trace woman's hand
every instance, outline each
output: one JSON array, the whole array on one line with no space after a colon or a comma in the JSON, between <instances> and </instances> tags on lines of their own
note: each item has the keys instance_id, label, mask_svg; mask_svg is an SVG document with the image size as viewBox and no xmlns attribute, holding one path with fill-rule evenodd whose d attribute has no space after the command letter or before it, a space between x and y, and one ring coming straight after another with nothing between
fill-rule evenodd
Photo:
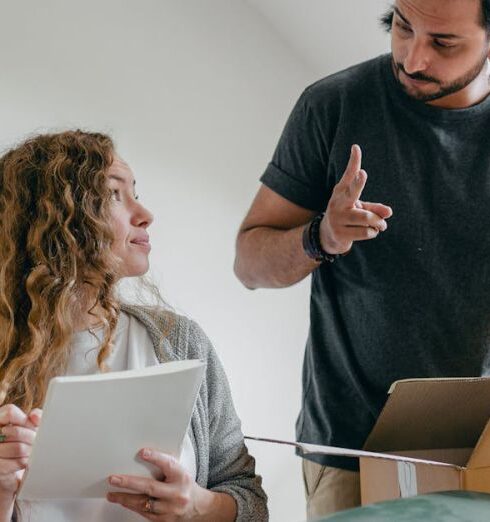
<instances>
[{"instance_id":1,"label":"woman's hand","mask_svg":"<svg viewBox=\"0 0 490 522\"><path fill-rule=\"evenodd\" d=\"M15 495L17 491L31 451L36 432L41 420L42 412L39 408L27 414L13 404L9 404L0 407L0 513L4 514L13 504Z\"/></svg>"},{"instance_id":2,"label":"woman's hand","mask_svg":"<svg viewBox=\"0 0 490 522\"><path fill-rule=\"evenodd\" d=\"M154 450L144 449L138 454L142 459L156 466L162 473L164 478L161 482L152 478L122 475L113 475L108 479L111 485L130 490L135 493L115 492L109 493L107 497L110 502L118 503L127 508L154 522L203 521L222 522L231 522L235 520L236 514L236 503L232 497L224 493L215 493L200 487L178 462L175 458Z\"/></svg>"}]
</instances>

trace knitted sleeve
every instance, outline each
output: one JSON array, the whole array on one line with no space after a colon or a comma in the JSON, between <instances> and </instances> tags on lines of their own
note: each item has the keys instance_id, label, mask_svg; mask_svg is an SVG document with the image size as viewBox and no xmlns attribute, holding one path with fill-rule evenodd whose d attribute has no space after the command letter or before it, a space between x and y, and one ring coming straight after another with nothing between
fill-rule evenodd
<instances>
[{"instance_id":1,"label":"knitted sleeve","mask_svg":"<svg viewBox=\"0 0 490 522\"><path fill-rule=\"evenodd\" d=\"M206 381L208 392L209 424L209 468L208 489L229 494L235 499L238 509L236 522L268 522L267 497L261 486L261 478L255 474L255 460L248 452L244 442L240 421L234 408L229 384L221 363L211 343L200 327L196 323L192 322L190 327L189 344L196 344L203 359L207 362Z\"/></svg>"}]
</instances>

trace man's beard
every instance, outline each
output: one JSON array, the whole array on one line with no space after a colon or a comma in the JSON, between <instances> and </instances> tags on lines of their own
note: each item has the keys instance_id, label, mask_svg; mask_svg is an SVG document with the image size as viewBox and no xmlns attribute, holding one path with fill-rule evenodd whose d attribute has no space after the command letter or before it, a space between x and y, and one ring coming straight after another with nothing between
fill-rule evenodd
<instances>
[{"instance_id":1,"label":"man's beard","mask_svg":"<svg viewBox=\"0 0 490 522\"><path fill-rule=\"evenodd\" d=\"M487 54L486 52L482 58L475 67L453 82L449 84L445 85L435 78L419 73L410 74L406 73L402 64L395 62L392 57L392 62L396 77L398 82L408 95L415 99L424 102L428 102L436 100L455 93L465 88L478 77L486 63L487 59ZM431 82L440 86L439 90L433 93L427 94L410 92L408 88L401 82L400 77L400 70L408 77L414 80L419 80Z\"/></svg>"}]
</instances>

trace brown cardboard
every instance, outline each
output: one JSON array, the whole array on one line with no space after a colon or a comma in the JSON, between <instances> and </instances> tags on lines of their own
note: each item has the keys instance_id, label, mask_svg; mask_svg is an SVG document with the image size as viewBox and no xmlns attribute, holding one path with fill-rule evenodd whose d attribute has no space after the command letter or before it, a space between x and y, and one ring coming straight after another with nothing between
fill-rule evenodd
<instances>
[{"instance_id":1,"label":"brown cardboard","mask_svg":"<svg viewBox=\"0 0 490 522\"><path fill-rule=\"evenodd\" d=\"M366 504L415 494L423 494L438 491L463 489L490 493L490 378L431 379L415 379L399 381L392 385L389 398L366 442L364 450L373 452L394 454L401 457L406 456L449 464L454 466L440 466L433 462L404 464L402 460L385 462L369 457L360 458L362 503ZM411 466L407 477L405 466Z\"/></svg>"},{"instance_id":2,"label":"brown cardboard","mask_svg":"<svg viewBox=\"0 0 490 522\"><path fill-rule=\"evenodd\" d=\"M466 490L490 493L490 377L466 378L411 379L394 382L390 389L388 399L362 450L250 437L245 438L295 446L301 455L320 454L357 457L360 461L361 485L361 499L364 504L431 492L453 490Z\"/></svg>"},{"instance_id":3,"label":"brown cardboard","mask_svg":"<svg viewBox=\"0 0 490 522\"><path fill-rule=\"evenodd\" d=\"M399 493L397 467L396 462L384 460L379 461L368 458L359 459L362 464L363 480L361 480L361 499L376 499L372 502L388 500L396 497Z\"/></svg>"},{"instance_id":4,"label":"brown cardboard","mask_svg":"<svg viewBox=\"0 0 490 522\"><path fill-rule=\"evenodd\" d=\"M490 466L490 422L487 422L486 426L468 462L467 466L472 469Z\"/></svg>"},{"instance_id":5,"label":"brown cardboard","mask_svg":"<svg viewBox=\"0 0 490 522\"><path fill-rule=\"evenodd\" d=\"M361 497L363 505L393 499L400 498L400 490L397 466L397 461L389 461L377 460L370 458L360 458L361 476ZM440 467L431 465L416 464L416 478L417 494L422 494L437 491L444 491L457 490L461 489L461 470L453 468Z\"/></svg>"},{"instance_id":6,"label":"brown cardboard","mask_svg":"<svg viewBox=\"0 0 490 522\"><path fill-rule=\"evenodd\" d=\"M474 448L490 416L490 378L461 378L457 379L413 379L394 382L389 392L389 397L377 421L364 446L367 451L391 451L431 449L442 448Z\"/></svg>"}]
</instances>

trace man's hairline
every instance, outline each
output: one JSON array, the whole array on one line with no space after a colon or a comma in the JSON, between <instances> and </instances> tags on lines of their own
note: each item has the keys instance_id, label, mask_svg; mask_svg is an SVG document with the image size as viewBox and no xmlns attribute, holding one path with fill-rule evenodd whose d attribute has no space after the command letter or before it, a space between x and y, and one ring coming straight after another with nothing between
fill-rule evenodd
<instances>
[{"instance_id":1,"label":"man's hairline","mask_svg":"<svg viewBox=\"0 0 490 522\"><path fill-rule=\"evenodd\" d=\"M400 12L398 7L393 2L386 12L382 15L381 19L381 23L384 28L386 32L391 33L391 27L388 27L387 22L387 18L389 17L393 18L396 13L400 16ZM481 11L481 13L479 25L484 28L487 33L488 38L490 39L490 18L488 21L485 13L484 4L485 0L479 0ZM404 16L401 16L402 19L406 20Z\"/></svg>"}]
</instances>

